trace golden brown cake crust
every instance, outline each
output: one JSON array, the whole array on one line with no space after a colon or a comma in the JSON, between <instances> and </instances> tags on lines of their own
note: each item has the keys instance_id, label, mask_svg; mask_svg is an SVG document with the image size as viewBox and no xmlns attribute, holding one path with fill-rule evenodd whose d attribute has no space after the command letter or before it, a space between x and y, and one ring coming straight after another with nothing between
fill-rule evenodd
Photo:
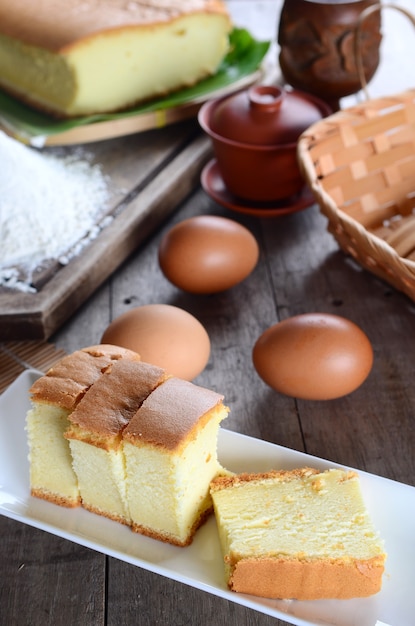
<instances>
[{"instance_id":1,"label":"golden brown cake crust","mask_svg":"<svg viewBox=\"0 0 415 626\"><path fill-rule=\"evenodd\" d=\"M273 470L261 473L245 473L215 477L212 481L210 487L212 492L236 486L240 484L270 479L277 479L283 482L296 480L316 474L321 474L320 470L308 467L307 467L290 470ZM349 472L348 475L353 476L358 475L354 472Z\"/></svg>"},{"instance_id":2,"label":"golden brown cake crust","mask_svg":"<svg viewBox=\"0 0 415 626\"><path fill-rule=\"evenodd\" d=\"M229 568L228 585L232 591L270 598L303 600L332 599L346 599L369 596L378 593L381 589L386 557L382 552L366 560L352 557L338 558L304 556L300 554L283 556L264 554L255 556L247 556L231 553L224 556L224 560ZM311 488L317 492L321 489L320 470L308 467L289 470L273 470L261 473L245 473L227 476L218 476L211 481L211 494L251 483L259 483L270 480L287 483L317 476L311 483ZM343 470L340 482L358 479L358 473L353 470Z\"/></svg>"},{"instance_id":3,"label":"golden brown cake crust","mask_svg":"<svg viewBox=\"0 0 415 626\"><path fill-rule=\"evenodd\" d=\"M154 391L144 402L132 419L124 432L124 439L135 445L147 444L164 448L171 451L177 448L190 437L193 429L197 426L203 426L209 418L208 413L223 402L223 396L215 392L178 378L171 377Z\"/></svg>"},{"instance_id":4,"label":"golden brown cake crust","mask_svg":"<svg viewBox=\"0 0 415 626\"><path fill-rule=\"evenodd\" d=\"M112 364L120 359L140 360L140 356L135 352L115 346L104 345L87 347L64 357L45 374L34 383L30 389L31 401L36 402L42 402L55 405L68 410L73 409L89 388Z\"/></svg>"},{"instance_id":5,"label":"golden brown cake crust","mask_svg":"<svg viewBox=\"0 0 415 626\"><path fill-rule=\"evenodd\" d=\"M204 510L201 514L195 521L185 541L181 542L175 536L171 535L163 534L147 527L138 524L132 523L131 527L134 532L151 537L154 539L182 547L186 547L192 543L195 533L207 520L213 512L213 507Z\"/></svg>"},{"instance_id":6,"label":"golden brown cake crust","mask_svg":"<svg viewBox=\"0 0 415 626\"><path fill-rule=\"evenodd\" d=\"M94 507L83 501L82 503L82 507L90 512L107 518L124 525L130 526L130 522L126 518L119 515L112 514L98 507Z\"/></svg>"},{"instance_id":7,"label":"golden brown cake crust","mask_svg":"<svg viewBox=\"0 0 415 626\"><path fill-rule=\"evenodd\" d=\"M68 48L79 40L87 38L101 32L138 26L146 26L171 21L184 14L197 13L213 13L228 14L224 2L217 0L107 0L104 3L98 0L69 0L65 3L54 0L38 0L34 2L26 0L0 0L0 33L4 34L31 45L57 52Z\"/></svg>"},{"instance_id":8,"label":"golden brown cake crust","mask_svg":"<svg viewBox=\"0 0 415 626\"><path fill-rule=\"evenodd\" d=\"M382 576L384 571L384 557L375 557L367 561L353 561L346 563L342 561L323 561L315 562L303 560L288 560L272 558L256 559L243 559L235 564L228 584L232 591L270 598L295 598L299 600L309 600L329 598L334 599L346 599L371 596L381 589Z\"/></svg>"},{"instance_id":9,"label":"golden brown cake crust","mask_svg":"<svg viewBox=\"0 0 415 626\"><path fill-rule=\"evenodd\" d=\"M31 488L31 496L46 500L55 504L65 507L70 508L74 508L80 506L81 502L80 496L76 498L72 499L67 498L63 497L44 489Z\"/></svg>"},{"instance_id":10,"label":"golden brown cake crust","mask_svg":"<svg viewBox=\"0 0 415 626\"><path fill-rule=\"evenodd\" d=\"M103 357L107 358L111 361L116 361L122 358L128 358L132 360L139 360L140 356L136 352L126 348L110 344L98 344L82 348L81 351L86 353L94 357Z\"/></svg>"},{"instance_id":11,"label":"golden brown cake crust","mask_svg":"<svg viewBox=\"0 0 415 626\"><path fill-rule=\"evenodd\" d=\"M162 368L140 361L131 361L127 359L121 359L116 362L93 384L74 410L69 416L69 420L75 428L70 428L66 434L67 438L79 439L95 444L95 437L115 437L120 434L147 396L161 383L166 379L167 375Z\"/></svg>"}]
</instances>

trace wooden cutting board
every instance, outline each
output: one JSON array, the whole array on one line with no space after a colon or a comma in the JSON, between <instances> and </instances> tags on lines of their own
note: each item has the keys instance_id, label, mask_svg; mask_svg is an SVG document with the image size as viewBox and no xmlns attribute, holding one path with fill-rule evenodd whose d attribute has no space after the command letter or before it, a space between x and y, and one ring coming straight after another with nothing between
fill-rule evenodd
<instances>
[{"instance_id":1,"label":"wooden cutting board","mask_svg":"<svg viewBox=\"0 0 415 626\"><path fill-rule=\"evenodd\" d=\"M199 183L201 170L211 156L210 142L201 132L195 119L165 128L126 137L91 143L82 149L91 157L93 162L101 164L103 172L108 176L112 201L110 211L114 219L81 254L73 259L65 266L50 266L37 276L38 292L26 293L3 288L0 292L0 340L48 339L74 312L157 227ZM50 153L67 154L80 149L79 145L63 148L44 148Z\"/></svg>"}]
</instances>

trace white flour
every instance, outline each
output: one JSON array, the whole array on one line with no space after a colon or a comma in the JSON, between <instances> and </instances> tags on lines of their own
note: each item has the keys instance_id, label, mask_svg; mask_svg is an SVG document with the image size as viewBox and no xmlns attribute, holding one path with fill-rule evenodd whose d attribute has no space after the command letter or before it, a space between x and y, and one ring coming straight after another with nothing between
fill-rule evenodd
<instances>
[{"instance_id":1,"label":"white flour","mask_svg":"<svg viewBox=\"0 0 415 626\"><path fill-rule=\"evenodd\" d=\"M78 158L62 158L41 153L16 141L0 131L0 285L24 291L34 291L31 283L33 271L47 260L53 259L65 264L96 236L108 220L99 223L108 207L109 192L105 178L98 166L92 166L87 160Z\"/></svg>"}]
</instances>

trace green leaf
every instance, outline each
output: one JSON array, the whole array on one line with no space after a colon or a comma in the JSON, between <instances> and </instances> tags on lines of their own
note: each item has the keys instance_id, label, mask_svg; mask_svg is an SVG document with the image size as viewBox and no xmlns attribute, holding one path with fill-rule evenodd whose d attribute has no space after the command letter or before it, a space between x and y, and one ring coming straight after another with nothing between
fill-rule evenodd
<instances>
[{"instance_id":1,"label":"green leaf","mask_svg":"<svg viewBox=\"0 0 415 626\"><path fill-rule=\"evenodd\" d=\"M217 90L231 85L237 81L253 73L258 69L270 46L270 42L256 40L246 29L234 28L230 35L230 48L217 73L193 86L119 113L93 115L84 117L65 120L58 120L29 107L0 90L0 121L9 126L14 134L32 137L50 135L66 131L72 128L93 123L118 119L175 107L196 99L206 97Z\"/></svg>"}]
</instances>

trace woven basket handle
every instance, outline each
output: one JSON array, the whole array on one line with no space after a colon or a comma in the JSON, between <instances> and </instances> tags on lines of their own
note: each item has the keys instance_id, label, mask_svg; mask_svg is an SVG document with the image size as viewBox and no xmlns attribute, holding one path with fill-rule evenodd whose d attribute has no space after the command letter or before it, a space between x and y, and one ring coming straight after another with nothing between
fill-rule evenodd
<instances>
[{"instance_id":1,"label":"woven basket handle","mask_svg":"<svg viewBox=\"0 0 415 626\"><path fill-rule=\"evenodd\" d=\"M368 100L370 99L363 64L360 44L361 28L364 21L369 15L387 8L395 9L396 10L407 16L414 26L415 28L415 17L409 10L394 4L379 3L368 7L361 12L356 25L355 32L354 49L357 69L363 92Z\"/></svg>"}]
</instances>

